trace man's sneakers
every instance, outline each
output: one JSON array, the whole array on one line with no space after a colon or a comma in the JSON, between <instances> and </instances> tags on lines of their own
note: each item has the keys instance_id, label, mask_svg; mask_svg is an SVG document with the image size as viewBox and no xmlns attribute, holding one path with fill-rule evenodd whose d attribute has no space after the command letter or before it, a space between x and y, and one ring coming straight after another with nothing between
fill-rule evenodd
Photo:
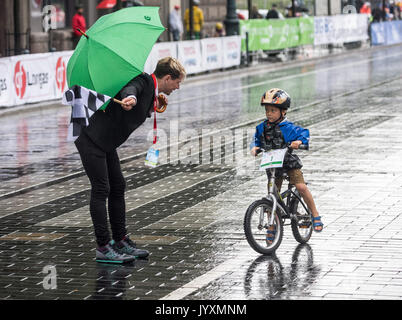
<instances>
[{"instance_id":1,"label":"man's sneakers","mask_svg":"<svg viewBox=\"0 0 402 320\"><path fill-rule=\"evenodd\" d=\"M136 248L136 244L127 236L122 240L118 242L111 240L106 246L102 247L96 249L96 262L107 263L121 264L134 261L137 258L144 258L148 257L149 251Z\"/></svg>"},{"instance_id":2,"label":"man's sneakers","mask_svg":"<svg viewBox=\"0 0 402 320\"><path fill-rule=\"evenodd\" d=\"M128 236L125 236L121 241L117 242L115 242L115 247L118 252L124 254L133 256L136 258L144 258L148 257L149 253L147 250L139 249L136 247L136 243L131 240Z\"/></svg>"},{"instance_id":3,"label":"man's sneakers","mask_svg":"<svg viewBox=\"0 0 402 320\"><path fill-rule=\"evenodd\" d=\"M96 249L96 262L107 263L122 264L131 262L135 260L135 257L117 252L114 247L113 244L110 243L102 247Z\"/></svg>"}]
</instances>

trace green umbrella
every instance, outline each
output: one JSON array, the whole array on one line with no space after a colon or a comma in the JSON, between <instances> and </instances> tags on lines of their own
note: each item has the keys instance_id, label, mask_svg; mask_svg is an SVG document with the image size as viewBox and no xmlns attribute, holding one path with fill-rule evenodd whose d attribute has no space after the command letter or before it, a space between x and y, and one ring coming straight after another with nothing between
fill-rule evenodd
<instances>
[{"instance_id":1,"label":"green umbrella","mask_svg":"<svg viewBox=\"0 0 402 320\"><path fill-rule=\"evenodd\" d=\"M131 7L100 17L81 39L67 65L67 78L69 87L79 85L113 97L133 78L143 72L144 65L153 46L160 35L165 29L161 23L157 7ZM106 107L106 103L102 108Z\"/></svg>"}]
</instances>

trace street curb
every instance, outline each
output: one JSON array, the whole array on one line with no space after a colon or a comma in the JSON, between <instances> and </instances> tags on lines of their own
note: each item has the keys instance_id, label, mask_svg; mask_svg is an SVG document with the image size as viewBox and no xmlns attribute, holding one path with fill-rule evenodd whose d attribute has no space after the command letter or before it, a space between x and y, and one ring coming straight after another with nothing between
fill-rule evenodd
<instances>
[{"instance_id":1,"label":"street curb","mask_svg":"<svg viewBox=\"0 0 402 320\"><path fill-rule=\"evenodd\" d=\"M234 69L222 70L214 71L209 73L192 76L189 76L183 84L182 87L186 87L195 84L214 79L219 75L226 76L236 76L249 73L255 74L257 73L269 71L284 70L294 67L305 65L305 64L349 55L356 55L363 52L367 52L371 51L374 52L384 48L389 48L402 46L402 43L389 45L372 47L370 46L362 48L350 50L346 50L342 52L326 55L319 57L315 57L292 61L280 62L265 62L248 67L246 66L239 66ZM44 111L57 108L61 106L60 99L51 100L37 103L11 107L0 107L0 118L10 116L18 115L31 112L32 111Z\"/></svg>"}]
</instances>

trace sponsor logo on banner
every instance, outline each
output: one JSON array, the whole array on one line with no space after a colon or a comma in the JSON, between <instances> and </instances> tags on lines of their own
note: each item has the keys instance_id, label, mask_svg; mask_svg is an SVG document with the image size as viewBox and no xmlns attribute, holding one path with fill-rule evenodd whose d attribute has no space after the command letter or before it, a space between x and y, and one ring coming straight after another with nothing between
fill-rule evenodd
<instances>
[{"instance_id":1,"label":"sponsor logo on banner","mask_svg":"<svg viewBox=\"0 0 402 320\"><path fill-rule=\"evenodd\" d=\"M158 58L160 59L164 57L172 56L173 55L170 48L162 48L158 50Z\"/></svg>"},{"instance_id":2,"label":"sponsor logo on banner","mask_svg":"<svg viewBox=\"0 0 402 320\"><path fill-rule=\"evenodd\" d=\"M223 58L223 67L226 68L231 67L236 65L240 65L240 61L241 57L240 55L241 45L241 38L238 36L232 36L230 37L224 37L223 40L223 49L224 53Z\"/></svg>"},{"instance_id":3,"label":"sponsor logo on banner","mask_svg":"<svg viewBox=\"0 0 402 320\"><path fill-rule=\"evenodd\" d=\"M191 57L194 56L196 53L196 51L194 47L190 46L191 47L184 47L184 56L186 57L185 64L185 65L190 66L196 66L197 64L197 60L195 57Z\"/></svg>"},{"instance_id":4,"label":"sponsor logo on banner","mask_svg":"<svg viewBox=\"0 0 402 320\"><path fill-rule=\"evenodd\" d=\"M237 41L228 41L226 46L227 50L227 58L230 59L237 59L237 58L239 55L238 49L239 47Z\"/></svg>"},{"instance_id":5,"label":"sponsor logo on banner","mask_svg":"<svg viewBox=\"0 0 402 320\"><path fill-rule=\"evenodd\" d=\"M16 64L14 72L14 83L17 96L21 99L24 97L26 91L27 81L27 76L24 68L20 60Z\"/></svg>"},{"instance_id":6,"label":"sponsor logo on banner","mask_svg":"<svg viewBox=\"0 0 402 320\"><path fill-rule=\"evenodd\" d=\"M44 85L48 84L49 80L49 73L47 72L31 73L27 72L28 86L39 86L39 89L41 89L45 86Z\"/></svg>"},{"instance_id":7,"label":"sponsor logo on banner","mask_svg":"<svg viewBox=\"0 0 402 320\"><path fill-rule=\"evenodd\" d=\"M16 94L13 88L12 87L14 68L11 71L10 63L10 59L6 58L0 58L0 106L9 106L13 104L13 98Z\"/></svg>"},{"instance_id":8,"label":"sponsor logo on banner","mask_svg":"<svg viewBox=\"0 0 402 320\"><path fill-rule=\"evenodd\" d=\"M62 57L59 57L56 64L56 80L57 88L62 92L64 91L66 84L66 67L65 62L64 62Z\"/></svg>"},{"instance_id":9,"label":"sponsor logo on banner","mask_svg":"<svg viewBox=\"0 0 402 320\"><path fill-rule=\"evenodd\" d=\"M207 58L207 62L218 62L218 58L217 53L218 55L217 49L218 49L216 44L212 43L213 44L207 44L207 51L208 55Z\"/></svg>"},{"instance_id":10,"label":"sponsor logo on banner","mask_svg":"<svg viewBox=\"0 0 402 320\"><path fill-rule=\"evenodd\" d=\"M16 56L11 58L12 68L12 73L13 95L15 99L14 103L18 104L29 103L48 100L55 98L55 83L54 85L55 70L51 63L52 55L50 54L32 54L34 55Z\"/></svg>"},{"instance_id":11,"label":"sponsor logo on banner","mask_svg":"<svg viewBox=\"0 0 402 320\"><path fill-rule=\"evenodd\" d=\"M155 43L150 53L144 66L144 72L151 74L155 69L158 61L163 58L168 57L178 58L177 57L177 42L163 42L159 43Z\"/></svg>"},{"instance_id":12,"label":"sponsor logo on banner","mask_svg":"<svg viewBox=\"0 0 402 320\"><path fill-rule=\"evenodd\" d=\"M223 42L222 38L214 37L216 38L207 38L201 40L201 52L202 64L203 70L209 70L218 69L223 67Z\"/></svg>"},{"instance_id":13,"label":"sponsor logo on banner","mask_svg":"<svg viewBox=\"0 0 402 320\"><path fill-rule=\"evenodd\" d=\"M2 92L7 90L7 79L5 78L0 78L0 98L3 94L4 93Z\"/></svg>"},{"instance_id":14,"label":"sponsor logo on banner","mask_svg":"<svg viewBox=\"0 0 402 320\"><path fill-rule=\"evenodd\" d=\"M201 44L201 40L192 40L188 41L183 41L178 43L178 60L182 63L186 70L187 74L191 74L204 71L202 65Z\"/></svg>"}]
</instances>

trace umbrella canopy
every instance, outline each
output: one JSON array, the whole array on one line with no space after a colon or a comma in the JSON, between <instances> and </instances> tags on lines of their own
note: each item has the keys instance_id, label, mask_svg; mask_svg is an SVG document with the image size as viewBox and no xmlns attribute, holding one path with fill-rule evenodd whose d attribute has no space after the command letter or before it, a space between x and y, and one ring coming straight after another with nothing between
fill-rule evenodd
<instances>
[{"instance_id":1,"label":"umbrella canopy","mask_svg":"<svg viewBox=\"0 0 402 320\"><path fill-rule=\"evenodd\" d=\"M76 85L82 86L113 97L133 78L143 72L144 65L153 46L160 35L165 29L161 23L157 7L130 7L101 17L86 33L87 37L83 35L67 65L67 78L69 87Z\"/></svg>"}]
</instances>

